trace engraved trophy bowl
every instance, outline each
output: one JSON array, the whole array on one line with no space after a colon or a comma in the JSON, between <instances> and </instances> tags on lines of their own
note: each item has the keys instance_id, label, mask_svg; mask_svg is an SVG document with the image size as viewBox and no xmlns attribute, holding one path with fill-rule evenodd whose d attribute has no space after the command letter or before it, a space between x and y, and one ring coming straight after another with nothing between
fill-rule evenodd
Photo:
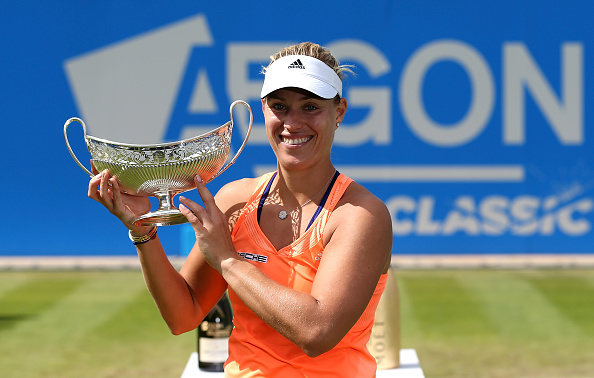
<instances>
[{"instance_id":1,"label":"engraved trophy bowl","mask_svg":"<svg viewBox=\"0 0 594 378\"><path fill-rule=\"evenodd\" d=\"M206 134L175 142L144 145L113 142L87 135L85 122L81 119L74 117L67 120L64 126L64 136L67 148L75 161L90 177L95 177L78 159L71 148L67 135L68 126L75 120L82 125L86 144L92 159L92 165L100 172L106 169L117 178L122 189L128 194L157 197L159 204L158 210L140 216L133 223L138 226L163 226L187 223L187 218L172 204L175 195L195 188L194 178L198 173L205 183L213 180L233 164L244 148L251 132L253 121L253 115L250 107L245 101L235 101L230 106L230 121ZM225 164L229 155L233 126L233 109L238 103L243 105L249 110L249 127L242 144L232 159Z\"/></svg>"}]
</instances>

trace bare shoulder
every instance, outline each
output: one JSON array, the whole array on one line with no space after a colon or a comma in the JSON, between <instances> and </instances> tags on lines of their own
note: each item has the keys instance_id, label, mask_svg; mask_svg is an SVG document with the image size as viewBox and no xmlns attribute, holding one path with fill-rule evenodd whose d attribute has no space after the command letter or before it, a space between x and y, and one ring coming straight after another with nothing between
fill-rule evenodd
<instances>
[{"instance_id":1,"label":"bare shoulder","mask_svg":"<svg viewBox=\"0 0 594 378\"><path fill-rule=\"evenodd\" d=\"M220 210L227 214L229 210L234 211L239 205L239 209L241 209L249 199L253 193L260 179L261 178L245 178L230 182L223 186L218 192L215 197L216 203Z\"/></svg>"},{"instance_id":2,"label":"bare shoulder","mask_svg":"<svg viewBox=\"0 0 594 378\"><path fill-rule=\"evenodd\" d=\"M335 208L327 226L328 233L324 234L325 240L334 245L340 245L342 250L352 250L354 255L362 254L364 249L367 255L376 255L376 261L387 270L392 250L392 220L386 205L381 200L360 184L353 182L347 189ZM346 248L347 244L351 247Z\"/></svg>"},{"instance_id":3,"label":"bare shoulder","mask_svg":"<svg viewBox=\"0 0 594 378\"><path fill-rule=\"evenodd\" d=\"M381 200L359 183L353 181L349 186L339 202L335 211L344 215L356 215L364 217L366 219L373 219L391 224L391 220L389 212L385 204Z\"/></svg>"},{"instance_id":4,"label":"bare shoulder","mask_svg":"<svg viewBox=\"0 0 594 378\"><path fill-rule=\"evenodd\" d=\"M231 182L223 186L216 195L215 198L216 203L219 208L227 217L230 230L232 230L240 216L242 211L256 189L261 178L262 177L256 178L245 178Z\"/></svg>"}]
</instances>

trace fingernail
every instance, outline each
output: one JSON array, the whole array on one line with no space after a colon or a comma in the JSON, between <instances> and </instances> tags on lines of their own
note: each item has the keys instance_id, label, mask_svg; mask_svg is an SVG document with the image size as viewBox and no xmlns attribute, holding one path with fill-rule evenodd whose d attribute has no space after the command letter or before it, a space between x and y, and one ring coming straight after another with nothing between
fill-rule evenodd
<instances>
[{"instance_id":1,"label":"fingernail","mask_svg":"<svg viewBox=\"0 0 594 378\"><path fill-rule=\"evenodd\" d=\"M180 201L181 200L185 200L187 198L183 196L179 196Z\"/></svg>"},{"instance_id":2,"label":"fingernail","mask_svg":"<svg viewBox=\"0 0 594 378\"><path fill-rule=\"evenodd\" d=\"M195 178L196 182L202 183L203 182L202 178L198 175L196 175Z\"/></svg>"}]
</instances>

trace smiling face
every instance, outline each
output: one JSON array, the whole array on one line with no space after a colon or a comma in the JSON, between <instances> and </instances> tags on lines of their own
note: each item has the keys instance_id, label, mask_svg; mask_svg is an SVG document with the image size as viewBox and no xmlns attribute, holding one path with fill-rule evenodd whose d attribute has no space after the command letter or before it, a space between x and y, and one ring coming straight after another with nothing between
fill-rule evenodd
<instances>
[{"instance_id":1,"label":"smiling face","mask_svg":"<svg viewBox=\"0 0 594 378\"><path fill-rule=\"evenodd\" d=\"M335 131L338 123L342 122L347 106L346 100L342 97L338 104L332 99L328 100L320 98L307 91L295 88L285 88L273 92L261 100L262 104L268 139L277 157L279 164L287 169L306 169L320 162L330 161L330 153Z\"/></svg>"}]
</instances>

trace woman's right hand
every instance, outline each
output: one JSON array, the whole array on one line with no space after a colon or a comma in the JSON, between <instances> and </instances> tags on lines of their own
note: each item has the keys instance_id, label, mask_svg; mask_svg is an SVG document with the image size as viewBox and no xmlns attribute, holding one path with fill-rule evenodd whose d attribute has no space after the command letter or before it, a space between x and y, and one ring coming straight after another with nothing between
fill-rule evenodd
<instances>
[{"instance_id":1,"label":"woman's right hand","mask_svg":"<svg viewBox=\"0 0 594 378\"><path fill-rule=\"evenodd\" d=\"M89 183L88 196L103 205L125 225L134 234L139 235L143 235L149 232L152 227L135 226L133 223L138 217L150 211L151 206L150 201L147 196L136 196L125 193L120 189L118 180L114 175L113 177L107 169L99 174L93 166L93 172L95 176L91 178Z\"/></svg>"}]
</instances>

